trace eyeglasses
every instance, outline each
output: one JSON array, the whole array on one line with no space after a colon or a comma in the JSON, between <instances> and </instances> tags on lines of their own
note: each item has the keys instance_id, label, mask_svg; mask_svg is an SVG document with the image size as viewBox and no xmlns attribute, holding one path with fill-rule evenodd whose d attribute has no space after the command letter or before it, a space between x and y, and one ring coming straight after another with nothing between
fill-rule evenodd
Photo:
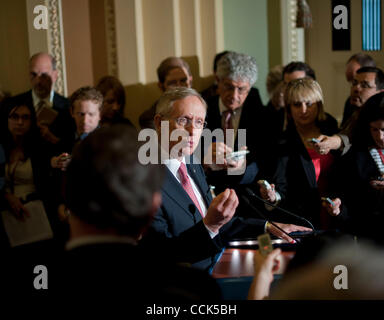
<instances>
[{"instance_id":1,"label":"eyeglasses","mask_svg":"<svg viewBox=\"0 0 384 320\"><path fill-rule=\"evenodd\" d=\"M352 80L352 86L354 87L360 85L361 88L364 89L372 89L376 88L376 84L375 86L370 85L367 81L362 81L360 82L356 80Z\"/></svg>"},{"instance_id":2,"label":"eyeglasses","mask_svg":"<svg viewBox=\"0 0 384 320\"><path fill-rule=\"evenodd\" d=\"M15 113L11 113L13 114L10 114L8 118L13 121L19 121L21 118L23 121L27 121L31 119L31 116L27 114L21 115Z\"/></svg>"},{"instance_id":3,"label":"eyeglasses","mask_svg":"<svg viewBox=\"0 0 384 320\"><path fill-rule=\"evenodd\" d=\"M197 129L202 129L206 127L207 123L207 122L201 119L190 119L186 117L179 117L175 119L174 119L178 125L183 127L190 126L193 122L193 127Z\"/></svg>"}]
</instances>

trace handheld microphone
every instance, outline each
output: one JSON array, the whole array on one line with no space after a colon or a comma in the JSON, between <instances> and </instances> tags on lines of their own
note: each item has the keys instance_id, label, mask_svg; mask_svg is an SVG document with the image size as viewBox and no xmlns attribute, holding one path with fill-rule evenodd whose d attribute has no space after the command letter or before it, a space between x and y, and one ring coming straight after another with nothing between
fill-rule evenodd
<instances>
[{"instance_id":1,"label":"handheld microphone","mask_svg":"<svg viewBox=\"0 0 384 320\"><path fill-rule=\"evenodd\" d=\"M274 204L272 204L258 196L248 187L246 187L245 190L248 194L249 195L261 201L266 204L275 208L295 218L303 221L307 223L314 232L315 230L315 229L311 222L305 218L295 214L278 206Z\"/></svg>"},{"instance_id":2,"label":"handheld microphone","mask_svg":"<svg viewBox=\"0 0 384 320\"><path fill-rule=\"evenodd\" d=\"M292 236L288 234L288 233L278 226L273 222L269 221L265 216L265 215L261 213L261 211L256 208L256 207L251 204L249 200L246 196L242 194L241 197L249 207L257 213L262 219L266 220L272 225L283 233L287 235L287 236L291 238Z\"/></svg>"}]
</instances>

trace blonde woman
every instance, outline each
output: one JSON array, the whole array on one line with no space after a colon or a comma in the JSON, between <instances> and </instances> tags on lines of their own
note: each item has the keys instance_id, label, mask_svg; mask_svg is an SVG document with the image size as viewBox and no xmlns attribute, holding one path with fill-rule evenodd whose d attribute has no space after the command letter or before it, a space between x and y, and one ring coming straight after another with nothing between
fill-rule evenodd
<instances>
[{"instance_id":1,"label":"blonde woman","mask_svg":"<svg viewBox=\"0 0 384 320\"><path fill-rule=\"evenodd\" d=\"M270 202L291 210L310 221L318 229L329 229L335 227L344 216L340 212L340 199L331 197L330 190L330 178L335 158L335 154L318 154L315 149L316 140L322 135L332 135L338 131L337 121L330 115L324 112L322 91L319 85L315 80L307 78L290 81L287 85L284 95L288 121L287 128L278 147L279 156L278 163L271 190L261 187L260 191L263 198ZM271 212L272 215L277 215L276 219L292 221L292 217L279 215ZM327 203L326 198L332 200Z\"/></svg>"}]
</instances>

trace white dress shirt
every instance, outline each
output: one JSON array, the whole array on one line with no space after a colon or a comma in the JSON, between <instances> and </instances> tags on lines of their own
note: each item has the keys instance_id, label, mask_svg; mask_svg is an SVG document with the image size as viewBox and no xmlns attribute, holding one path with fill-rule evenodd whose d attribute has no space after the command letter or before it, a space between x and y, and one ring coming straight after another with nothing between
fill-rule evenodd
<instances>
[{"instance_id":1,"label":"white dress shirt","mask_svg":"<svg viewBox=\"0 0 384 320\"><path fill-rule=\"evenodd\" d=\"M41 101L45 101L45 105L48 107L52 107L53 106L53 102L54 92L52 89L50 95L44 99L40 99L35 93L32 89L32 95L33 105L35 109L36 112L37 110L37 106Z\"/></svg>"},{"instance_id":2,"label":"white dress shirt","mask_svg":"<svg viewBox=\"0 0 384 320\"><path fill-rule=\"evenodd\" d=\"M181 181L180 176L178 172L181 162L177 159L165 159L163 162L164 164L178 181L181 185ZM191 183L193 191L195 194L199 204L202 211L204 218L206 214L208 209L206 205L203 197L199 189L194 181L190 175L188 173L188 177ZM207 227L206 227L212 239L213 238L217 235L218 234L213 232ZM185 164L185 159L183 156L182 162Z\"/></svg>"}]
</instances>

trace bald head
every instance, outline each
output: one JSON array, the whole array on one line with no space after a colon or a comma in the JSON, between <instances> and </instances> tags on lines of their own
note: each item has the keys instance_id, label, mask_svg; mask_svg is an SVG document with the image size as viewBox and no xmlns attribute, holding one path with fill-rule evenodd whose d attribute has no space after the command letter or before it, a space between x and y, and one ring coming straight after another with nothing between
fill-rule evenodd
<instances>
[{"instance_id":1,"label":"bald head","mask_svg":"<svg viewBox=\"0 0 384 320\"><path fill-rule=\"evenodd\" d=\"M56 61L55 61L54 57L47 53L37 53L31 57L29 63L29 67L31 86L36 95L41 99L48 97L57 79Z\"/></svg>"}]
</instances>

